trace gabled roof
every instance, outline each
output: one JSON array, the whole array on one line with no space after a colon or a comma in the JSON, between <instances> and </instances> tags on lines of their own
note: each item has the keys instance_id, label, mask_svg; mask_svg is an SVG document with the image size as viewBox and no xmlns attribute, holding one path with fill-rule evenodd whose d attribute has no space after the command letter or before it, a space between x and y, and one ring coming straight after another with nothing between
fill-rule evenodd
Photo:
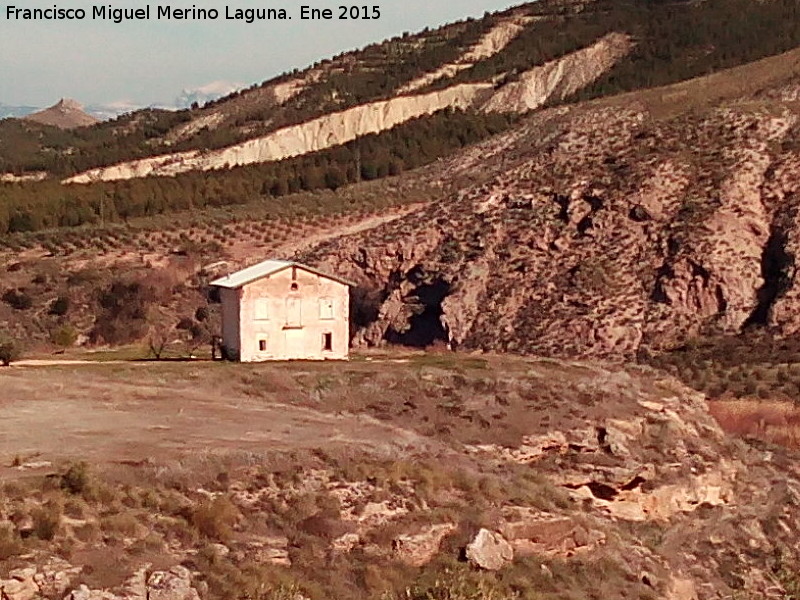
<instances>
[{"instance_id":1,"label":"gabled roof","mask_svg":"<svg viewBox=\"0 0 800 600\"><path fill-rule=\"evenodd\" d=\"M326 273L311 267L296 262L279 260L266 260L264 261L212 281L210 285L219 287L236 289L262 278L267 277L285 269L291 267L296 267L328 279L336 281L349 286L354 287L354 283L340 277Z\"/></svg>"}]
</instances>

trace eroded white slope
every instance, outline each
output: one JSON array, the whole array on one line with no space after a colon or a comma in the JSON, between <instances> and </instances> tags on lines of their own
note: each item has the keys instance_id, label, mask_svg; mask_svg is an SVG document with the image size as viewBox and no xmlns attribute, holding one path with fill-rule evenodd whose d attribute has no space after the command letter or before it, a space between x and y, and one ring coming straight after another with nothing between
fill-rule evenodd
<instances>
[{"instance_id":1,"label":"eroded white slope","mask_svg":"<svg viewBox=\"0 0 800 600\"><path fill-rule=\"evenodd\" d=\"M303 76L290 79L286 81L269 85L259 89L249 90L238 98L229 101L212 109L205 108L200 115L177 127L167 134L165 141L171 145L194 136L204 128L213 130L222 125L226 120L236 115L238 111L247 110L247 106L281 106L300 93L309 85L319 80L323 74L320 69L312 69Z\"/></svg>"},{"instance_id":2,"label":"eroded white slope","mask_svg":"<svg viewBox=\"0 0 800 600\"><path fill-rule=\"evenodd\" d=\"M629 53L633 45L628 35L611 32L590 46L525 72L520 76L518 81L506 85L496 92L483 108L484 111L522 113L540 107L549 101L562 100L592 83L609 70L623 57Z\"/></svg>"},{"instance_id":3,"label":"eroded white slope","mask_svg":"<svg viewBox=\"0 0 800 600\"><path fill-rule=\"evenodd\" d=\"M400 97L359 106L344 111L323 116L305 123L280 129L267 135L222 149L207 152L193 151L158 156L90 170L65 180L64 183L86 183L152 176L167 176L195 170L203 171L275 161L325 149L346 143L362 136L387 130L413 119L435 113L447 108L469 109L483 93L488 93L492 88L492 84L470 84L456 86L427 94Z\"/></svg>"},{"instance_id":4,"label":"eroded white slope","mask_svg":"<svg viewBox=\"0 0 800 600\"><path fill-rule=\"evenodd\" d=\"M534 17L525 17L517 16L502 21L485 34L473 47L468 50L456 61L442 66L434 71L427 73L399 88L397 92L401 94L410 93L425 87L438 80L453 77L461 71L471 68L477 63L493 56L501 51L524 30L527 25L534 20Z\"/></svg>"},{"instance_id":5,"label":"eroded white slope","mask_svg":"<svg viewBox=\"0 0 800 600\"><path fill-rule=\"evenodd\" d=\"M549 101L563 99L596 80L631 50L632 43L627 35L610 33L590 46L521 74L518 81L507 84L495 92L492 83L464 84L425 94L402 96L363 105L278 130L267 135L225 148L211 151L192 151L158 156L91 170L64 180L64 183L86 183L129 179L150 176L171 176L195 170L206 171L276 161L322 150L346 143L365 135L382 132L419 117L433 114L447 108L475 108L487 112L523 113L541 106Z\"/></svg>"}]
</instances>

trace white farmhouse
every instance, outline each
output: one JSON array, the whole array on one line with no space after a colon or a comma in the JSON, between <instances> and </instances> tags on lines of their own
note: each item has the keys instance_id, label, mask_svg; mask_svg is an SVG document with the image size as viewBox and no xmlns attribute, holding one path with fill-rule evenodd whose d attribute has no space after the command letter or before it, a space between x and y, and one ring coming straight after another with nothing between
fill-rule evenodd
<instances>
[{"instance_id":1,"label":"white farmhouse","mask_svg":"<svg viewBox=\"0 0 800 600\"><path fill-rule=\"evenodd\" d=\"M219 288L222 305L222 349L227 358L244 362L305 359L315 360L336 359L347 359L349 350L349 289L351 284L345 280L298 263L278 260L268 260L210 282Z\"/></svg>"}]
</instances>

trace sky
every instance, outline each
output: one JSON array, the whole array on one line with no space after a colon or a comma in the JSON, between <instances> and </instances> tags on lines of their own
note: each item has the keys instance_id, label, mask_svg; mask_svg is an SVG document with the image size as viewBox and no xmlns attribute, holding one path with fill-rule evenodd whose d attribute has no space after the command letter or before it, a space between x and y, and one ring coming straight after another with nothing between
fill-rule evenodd
<instances>
[{"instance_id":1,"label":"sky","mask_svg":"<svg viewBox=\"0 0 800 600\"><path fill-rule=\"evenodd\" d=\"M125 106L170 105L184 92L206 87L248 86L294 68L302 68L318 60L397 35L439 25L520 4L522 0L360 0L356 5L380 6L380 20L300 20L300 5L332 9L336 17L344 0L230 0L226 2L152 0L150 20L120 23L91 19L91 6L103 6L102 1L70 0L6 0L0 4L0 103L11 105L49 106L62 97L77 99L80 103ZM84 20L37 21L7 18L9 5L18 8L85 8L89 14ZM221 17L213 21L160 21L155 18L156 7L169 5L174 8L217 8ZM292 20L249 23L225 19L225 6L232 10L254 8L285 8ZM116 8L142 8L148 2L121 0L104 4Z\"/></svg>"}]
</instances>

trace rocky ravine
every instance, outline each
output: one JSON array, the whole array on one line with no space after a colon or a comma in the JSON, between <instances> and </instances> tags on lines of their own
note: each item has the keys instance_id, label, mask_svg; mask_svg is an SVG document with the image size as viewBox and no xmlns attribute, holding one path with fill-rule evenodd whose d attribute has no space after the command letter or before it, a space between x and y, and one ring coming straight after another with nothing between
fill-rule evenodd
<instances>
[{"instance_id":1,"label":"rocky ravine","mask_svg":"<svg viewBox=\"0 0 800 600\"><path fill-rule=\"evenodd\" d=\"M495 92L493 83L463 84L424 94L398 96L390 99L366 104L314 119L308 122L283 128L264 136L225 148L206 152L192 151L157 156L90 170L68 178L63 182L85 184L97 181L111 181L153 176L171 176L195 170L206 171L276 161L345 144L359 137L384 131L411 120L447 109L471 109L489 112L522 113L540 106L551 100L561 100L599 78L630 50L631 44L627 36L613 33L605 36L589 47L543 65L521 75L519 81L508 85Z\"/></svg>"},{"instance_id":2,"label":"rocky ravine","mask_svg":"<svg viewBox=\"0 0 800 600\"><path fill-rule=\"evenodd\" d=\"M798 182L800 178L800 129L796 105L779 101L735 102L703 113L658 121L634 96L613 106L611 102L543 111L521 128L438 165L444 181L477 168L495 178L370 233L337 240L303 257L360 282L369 293L370 307L362 317L358 342L373 345L393 340L418 346L438 338L459 347L553 355L634 357L638 352L669 347L705 333L737 333L751 325L767 325L780 335L794 335L800 327L795 261L798 251Z\"/></svg>"},{"instance_id":3,"label":"rocky ravine","mask_svg":"<svg viewBox=\"0 0 800 600\"><path fill-rule=\"evenodd\" d=\"M77 557L73 563L41 547L0 578L4 600L63 598L70 600L192 600L218 597L220 584L237 581L235 573L264 573L283 582L300 581L299 591L311 597L395 597L359 588L359 572L373 572L372 582L380 588L379 572L393 572L413 590L430 575L444 582L463 552L471 573L493 571L526 581L544 598L584 597L599 586L605 598L688 600L783 598L797 564L797 536L800 532L800 475L794 462L781 452L753 448L727 439L707 413L703 396L649 370L555 361L517 361L499 370L423 368L403 383L420 410L443 403L423 391L433 389L447 397L446 409L456 421L493 418L505 411L528 433L516 442L498 440L502 432L485 429L478 439L460 441L458 430L449 440L449 449L436 456L416 455L383 468L365 458L362 467L293 466L294 476L258 467L253 458L224 487L149 491L126 487L126 501L95 509L96 498L83 503L81 518L63 516L52 545ZM161 541L198 503L222 501L237 515L224 542L205 540L199 552L187 533ZM86 549L107 545L131 571L126 582L109 590L82 584L93 563L77 561ZM151 527L126 526L123 539L108 534L85 541L92 523L124 523L120 509L136 514L139 502L146 502ZM36 495L16 501L4 499L0 509L3 525L31 535L31 519L26 517ZM345 393L356 410L362 396L374 401L369 385L331 377L324 392L327 403ZM390 419L421 432L431 427L398 402ZM375 385L389 386L392 373L375 372ZM341 573L344 588L331 589L332 573ZM401 597L424 598L423 591ZM311 406L326 405L309 396Z\"/></svg>"}]
</instances>

